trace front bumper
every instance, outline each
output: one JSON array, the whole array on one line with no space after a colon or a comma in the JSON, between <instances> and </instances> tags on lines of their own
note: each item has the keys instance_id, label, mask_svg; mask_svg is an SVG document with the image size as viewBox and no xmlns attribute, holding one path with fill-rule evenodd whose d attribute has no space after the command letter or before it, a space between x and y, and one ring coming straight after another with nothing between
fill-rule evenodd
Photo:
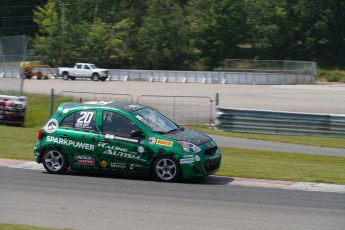
<instances>
[{"instance_id":1,"label":"front bumper","mask_svg":"<svg viewBox=\"0 0 345 230\"><path fill-rule=\"evenodd\" d=\"M205 153L199 153L194 155L194 159L193 161L191 157L186 159L190 159L188 163L184 163L187 162L184 157L180 160L180 164L182 172L182 174L184 179L188 179L198 177L202 177L214 174L215 173L220 169L221 163L221 153L219 149L217 149L214 153L213 155L205 155Z\"/></svg>"}]
</instances>

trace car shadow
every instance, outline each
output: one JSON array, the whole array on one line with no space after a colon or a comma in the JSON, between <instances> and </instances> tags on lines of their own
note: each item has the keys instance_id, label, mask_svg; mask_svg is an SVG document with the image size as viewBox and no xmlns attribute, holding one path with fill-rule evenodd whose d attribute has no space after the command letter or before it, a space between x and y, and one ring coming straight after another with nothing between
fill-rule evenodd
<instances>
[{"instance_id":1,"label":"car shadow","mask_svg":"<svg viewBox=\"0 0 345 230\"><path fill-rule=\"evenodd\" d=\"M69 169L65 174L62 175L74 176L79 177L79 176L84 177L90 177L109 178L125 180L132 180L149 181L161 183L165 183L156 181L155 180L152 176L146 175L139 175L115 173L109 172L95 171L73 170ZM206 176L206 177L191 179L181 179L174 183L186 184L201 185L226 185L230 183L236 179L230 177L216 176ZM48 174L45 170L43 173ZM58 176L61 174L56 174L54 175Z\"/></svg>"}]
</instances>

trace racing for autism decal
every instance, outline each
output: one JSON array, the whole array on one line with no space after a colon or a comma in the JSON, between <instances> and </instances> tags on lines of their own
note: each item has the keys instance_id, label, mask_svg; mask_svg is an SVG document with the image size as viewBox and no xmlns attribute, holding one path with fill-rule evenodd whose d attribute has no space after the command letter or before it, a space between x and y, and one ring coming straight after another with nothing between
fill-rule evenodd
<instances>
[{"instance_id":1,"label":"racing for autism decal","mask_svg":"<svg viewBox=\"0 0 345 230\"><path fill-rule=\"evenodd\" d=\"M58 121L56 119L52 119L50 120L49 120L45 127L46 128L44 128L47 133L52 133L56 131L58 127Z\"/></svg>"}]
</instances>

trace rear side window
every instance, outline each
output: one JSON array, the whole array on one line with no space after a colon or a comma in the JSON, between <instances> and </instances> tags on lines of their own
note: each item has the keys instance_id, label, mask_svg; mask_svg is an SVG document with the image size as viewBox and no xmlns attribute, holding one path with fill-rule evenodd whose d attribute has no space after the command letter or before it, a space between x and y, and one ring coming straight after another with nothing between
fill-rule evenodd
<instances>
[{"instance_id":1,"label":"rear side window","mask_svg":"<svg viewBox=\"0 0 345 230\"><path fill-rule=\"evenodd\" d=\"M61 129L62 128L70 128L86 130L90 130L95 131L96 110L82 110L70 114L65 117L60 124Z\"/></svg>"}]
</instances>

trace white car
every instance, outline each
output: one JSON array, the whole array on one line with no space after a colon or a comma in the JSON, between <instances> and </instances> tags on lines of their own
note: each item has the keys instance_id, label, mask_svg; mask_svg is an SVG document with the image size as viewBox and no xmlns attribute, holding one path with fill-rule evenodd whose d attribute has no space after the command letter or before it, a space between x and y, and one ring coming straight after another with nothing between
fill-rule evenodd
<instances>
[{"instance_id":1,"label":"white car","mask_svg":"<svg viewBox=\"0 0 345 230\"><path fill-rule=\"evenodd\" d=\"M109 70L108 69L104 69L98 68L95 64L87 63L76 63L74 67L75 68L63 67L59 67L58 70L58 75L62 77L64 81L69 79L74 80L77 78L90 78L91 80L98 81L98 80L105 81L108 77Z\"/></svg>"}]
</instances>

